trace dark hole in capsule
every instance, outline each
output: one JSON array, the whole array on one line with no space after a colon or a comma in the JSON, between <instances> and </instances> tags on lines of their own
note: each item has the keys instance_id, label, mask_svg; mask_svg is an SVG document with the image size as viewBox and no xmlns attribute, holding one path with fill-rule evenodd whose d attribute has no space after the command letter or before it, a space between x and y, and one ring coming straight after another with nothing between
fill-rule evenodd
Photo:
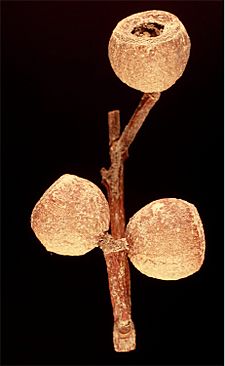
<instances>
[{"instance_id":1,"label":"dark hole in capsule","mask_svg":"<svg viewBox=\"0 0 225 366\"><path fill-rule=\"evenodd\" d=\"M164 28L164 26L160 24L156 23L148 22L149 23L144 23L135 27L134 28L131 33L137 36L142 36L146 35L149 37L154 37L159 36L162 32Z\"/></svg>"}]
</instances>

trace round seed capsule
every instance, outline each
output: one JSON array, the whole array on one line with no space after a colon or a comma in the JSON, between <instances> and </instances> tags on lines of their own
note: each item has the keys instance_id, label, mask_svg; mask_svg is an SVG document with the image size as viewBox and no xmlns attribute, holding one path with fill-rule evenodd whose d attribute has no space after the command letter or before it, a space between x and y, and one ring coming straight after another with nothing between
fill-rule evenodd
<instances>
[{"instance_id":1,"label":"round seed capsule","mask_svg":"<svg viewBox=\"0 0 225 366\"><path fill-rule=\"evenodd\" d=\"M164 280L176 280L190 275L199 270L204 260L205 246L205 240L203 226L197 210L195 206L183 200L174 198L167 198L154 201L144 207L135 214L130 220L126 229L126 236L129 246L128 256L133 264L139 271L148 276Z\"/></svg>"},{"instance_id":2,"label":"round seed capsule","mask_svg":"<svg viewBox=\"0 0 225 366\"><path fill-rule=\"evenodd\" d=\"M37 203L32 211L31 220L31 226L34 232L37 237L47 250L58 254L75 256L84 254L88 252L98 245L99 239L105 231L108 231L110 218L109 211L109 207L105 197L99 188L94 184L86 179L80 178L74 175L65 174L52 184Z\"/></svg>"},{"instance_id":3,"label":"round seed capsule","mask_svg":"<svg viewBox=\"0 0 225 366\"><path fill-rule=\"evenodd\" d=\"M189 57L190 51L190 39L184 26L176 16L168 12L156 10L152 10L134 14L125 18L119 22L113 31L109 42L108 53L111 66L118 77L129 86L145 93L160 92L165 90L172 86L183 73Z\"/></svg>"}]
</instances>

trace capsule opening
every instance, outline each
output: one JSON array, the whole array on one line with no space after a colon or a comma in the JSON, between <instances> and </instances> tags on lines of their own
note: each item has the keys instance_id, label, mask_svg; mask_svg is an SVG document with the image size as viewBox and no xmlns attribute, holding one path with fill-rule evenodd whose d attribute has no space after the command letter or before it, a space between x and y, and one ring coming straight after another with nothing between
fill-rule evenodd
<instances>
[{"instance_id":1,"label":"capsule opening","mask_svg":"<svg viewBox=\"0 0 225 366\"><path fill-rule=\"evenodd\" d=\"M164 26L160 24L156 23L148 22L149 23L144 23L135 27L134 28L131 33L139 37L145 36L150 37L154 37L158 36L163 32Z\"/></svg>"}]
</instances>

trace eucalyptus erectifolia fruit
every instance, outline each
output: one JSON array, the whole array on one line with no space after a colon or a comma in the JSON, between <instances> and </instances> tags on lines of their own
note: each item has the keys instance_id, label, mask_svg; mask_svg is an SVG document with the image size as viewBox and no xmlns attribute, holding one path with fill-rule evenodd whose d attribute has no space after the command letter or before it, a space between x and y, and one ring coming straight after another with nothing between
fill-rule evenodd
<instances>
[{"instance_id":1,"label":"eucalyptus erectifolia fruit","mask_svg":"<svg viewBox=\"0 0 225 366\"><path fill-rule=\"evenodd\" d=\"M183 73L189 57L190 49L190 39L184 26L176 16L166 11L151 10L134 14L120 21L114 29L109 42L108 50L111 66L118 77L129 86L145 93L160 92L165 90L172 86Z\"/></svg>"},{"instance_id":2,"label":"eucalyptus erectifolia fruit","mask_svg":"<svg viewBox=\"0 0 225 366\"><path fill-rule=\"evenodd\" d=\"M191 275L199 270L204 260L205 244L205 240L202 222L195 206L183 200L174 198L166 198L153 201L141 209L130 219L126 229L126 236L129 246L129 251L128 255L133 265L145 275L159 279L166 280L176 280Z\"/></svg>"},{"instance_id":3,"label":"eucalyptus erectifolia fruit","mask_svg":"<svg viewBox=\"0 0 225 366\"><path fill-rule=\"evenodd\" d=\"M199 270L204 260L205 248L205 240L203 226L196 207L187 201L175 198L165 198L154 201L142 208L131 218L126 227L124 207L124 165L130 146L148 114L159 99L160 93L172 86L182 74L188 61L190 50L190 39L183 25L176 16L165 11L151 10L129 16L118 23L111 36L108 47L110 63L117 76L127 85L144 93L137 108L122 132L120 130L120 114L118 110L110 111L108 115L110 165L109 169L101 168L102 183L106 187L108 202L98 187L88 180L69 174L63 175L50 186L34 207L31 217L31 226L37 237L47 250L58 254L75 256L82 255L97 247L102 250L106 263L110 293L114 319L113 334L114 349L118 352L127 352L136 349L136 334L131 315L131 298L130 275L128 258L138 270L147 276L163 280L177 280L191 275Z\"/></svg>"},{"instance_id":4,"label":"eucalyptus erectifolia fruit","mask_svg":"<svg viewBox=\"0 0 225 366\"><path fill-rule=\"evenodd\" d=\"M75 256L85 254L98 245L99 240L102 236L104 232L108 231L109 227L109 207L104 195L96 185L86 179L80 178L74 175L65 174L52 184L43 195L35 206L32 213L31 220L31 225L37 237L47 250L58 254Z\"/></svg>"}]
</instances>

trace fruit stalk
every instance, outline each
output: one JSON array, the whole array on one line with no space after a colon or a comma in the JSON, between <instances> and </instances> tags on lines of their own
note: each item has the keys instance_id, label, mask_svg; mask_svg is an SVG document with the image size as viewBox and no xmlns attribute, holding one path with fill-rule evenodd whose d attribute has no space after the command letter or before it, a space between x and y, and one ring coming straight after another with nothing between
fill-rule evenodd
<instances>
[{"instance_id":1,"label":"fruit stalk","mask_svg":"<svg viewBox=\"0 0 225 366\"><path fill-rule=\"evenodd\" d=\"M124 237L125 227L124 196L124 163L128 155L128 149L151 109L159 99L160 93L145 93L142 98L138 106L122 134L120 136L120 115L118 109L108 113L109 141L111 167L107 170L104 168L101 169L102 181L107 190L108 200L110 209L111 231L112 238L116 241ZM127 255L127 249L121 245L121 250L109 253L103 250L107 268L110 293L113 310L114 320L114 326L113 335L114 347L117 352L127 352L136 349L135 328L131 316L131 302L130 279L130 273Z\"/></svg>"}]
</instances>

